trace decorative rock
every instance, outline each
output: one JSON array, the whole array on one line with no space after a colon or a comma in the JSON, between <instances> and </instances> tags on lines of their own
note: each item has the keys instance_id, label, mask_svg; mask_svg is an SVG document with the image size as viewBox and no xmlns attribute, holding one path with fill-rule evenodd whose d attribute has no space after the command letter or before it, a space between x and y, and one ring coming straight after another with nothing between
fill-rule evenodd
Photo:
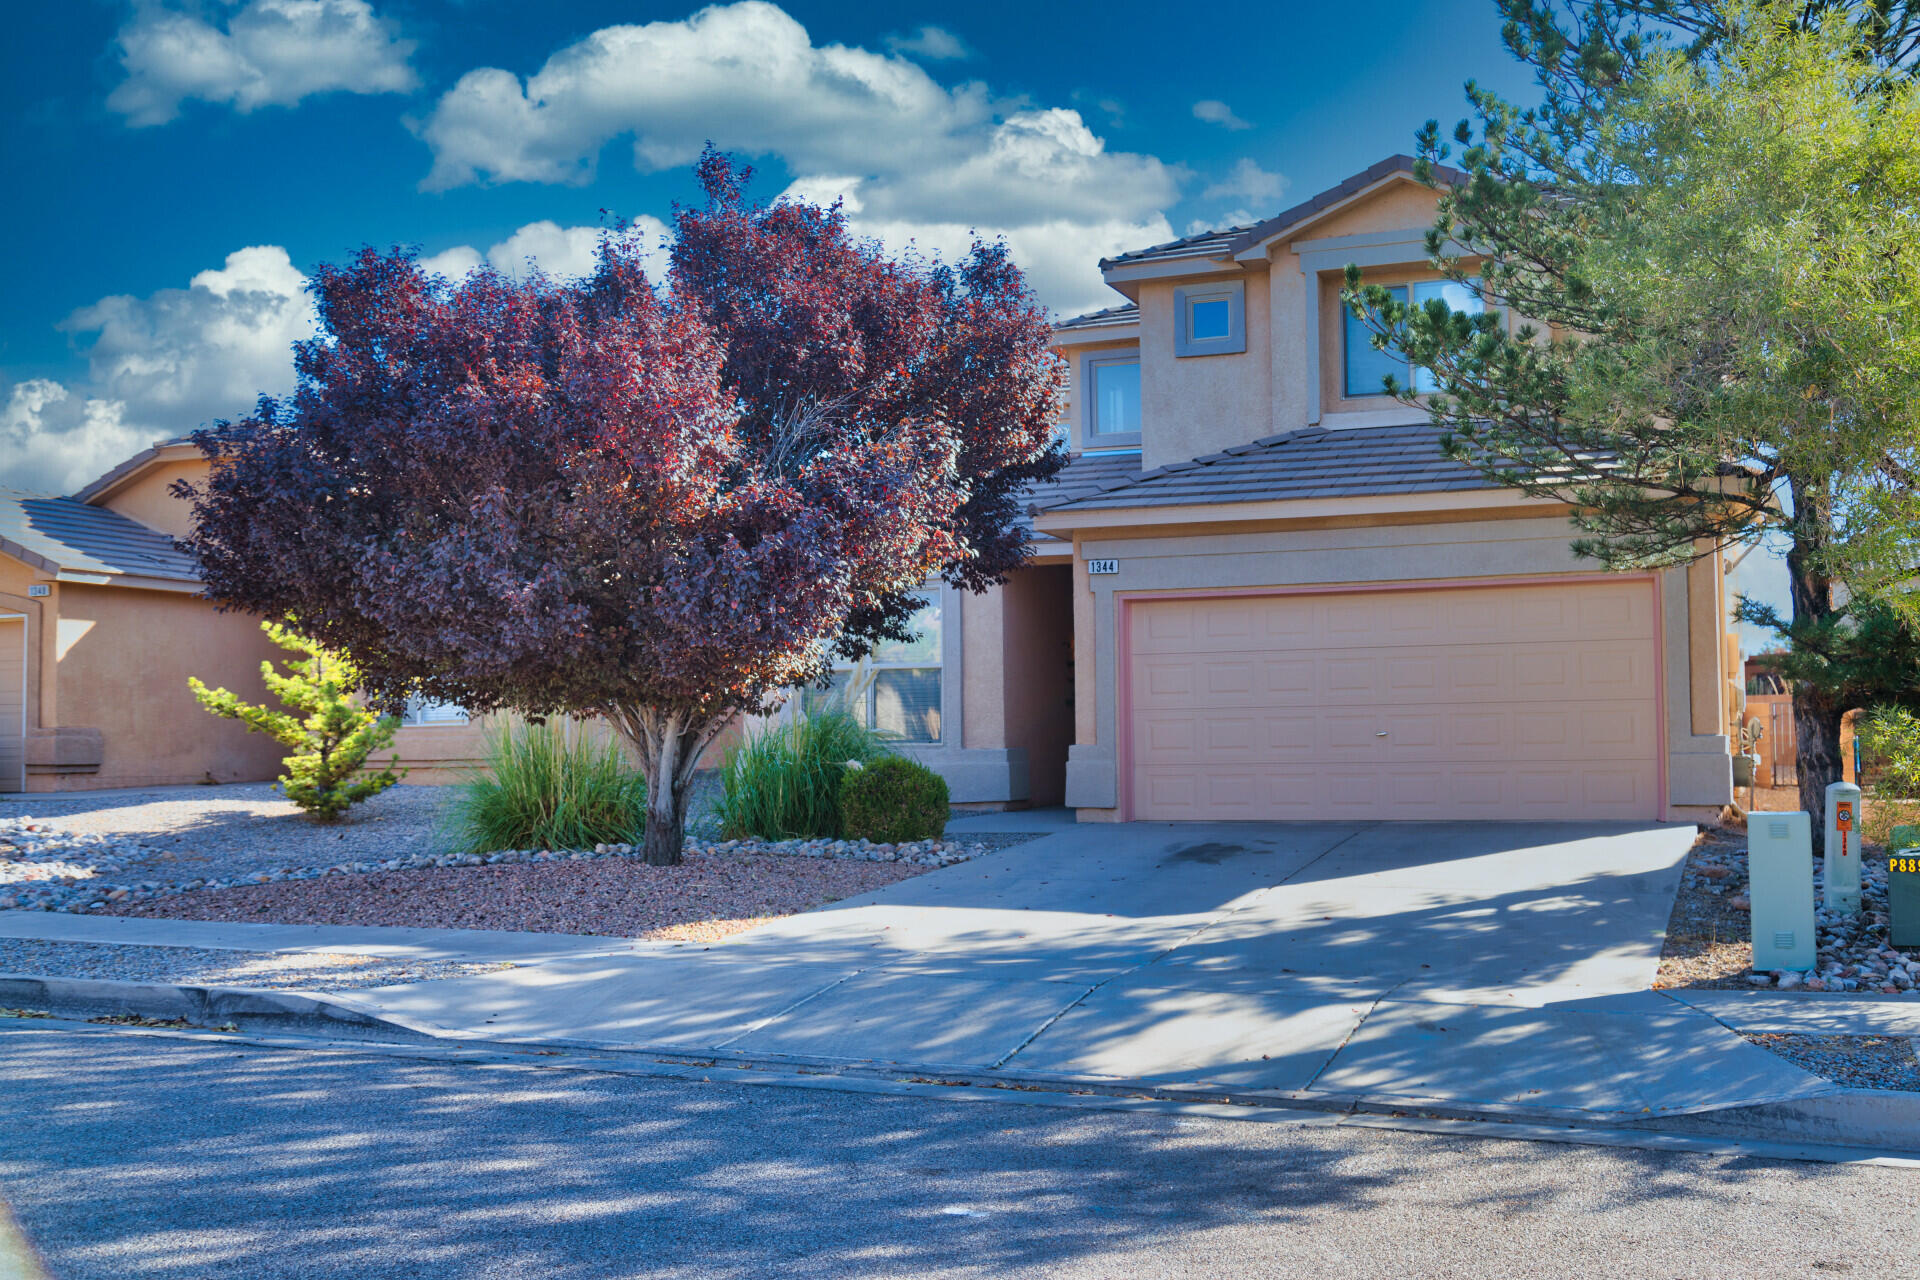
<instances>
[{"instance_id":1,"label":"decorative rock","mask_svg":"<svg viewBox=\"0 0 1920 1280\"><path fill-rule=\"evenodd\" d=\"M143 880L122 885L108 878L129 863L162 861L166 854L157 848L90 834L64 833L53 822L17 818L0 820L0 909L32 909L78 913L117 903L142 901L203 889L217 889L353 874L437 867L467 867L638 856L636 845L601 843L588 850L507 850L485 853L423 853L377 861L337 861L309 867L292 866L225 877L191 877L177 881ZM710 841L689 837L685 848L690 852L792 856L907 863L934 868L957 864L987 851L991 846L952 843L940 840L875 845L862 840Z\"/></svg>"}]
</instances>

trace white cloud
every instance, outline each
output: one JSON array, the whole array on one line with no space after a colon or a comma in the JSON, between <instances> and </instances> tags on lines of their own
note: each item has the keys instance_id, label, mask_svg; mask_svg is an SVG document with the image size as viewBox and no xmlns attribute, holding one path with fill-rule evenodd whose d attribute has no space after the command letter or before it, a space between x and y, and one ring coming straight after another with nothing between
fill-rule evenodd
<instances>
[{"instance_id":1,"label":"white cloud","mask_svg":"<svg viewBox=\"0 0 1920 1280\"><path fill-rule=\"evenodd\" d=\"M1207 123L1215 124L1232 131L1246 130L1252 127L1249 122L1239 117L1226 102L1216 100L1201 100L1193 104L1192 111L1193 117Z\"/></svg>"},{"instance_id":2,"label":"white cloud","mask_svg":"<svg viewBox=\"0 0 1920 1280\"><path fill-rule=\"evenodd\" d=\"M175 118L186 98L229 104L242 113L267 105L290 106L310 95L337 90L366 94L412 91L419 81L408 63L415 42L398 38L394 24L375 15L367 0L251 0L228 17L224 28L197 15L156 2L141 3L117 37L127 78L108 96L107 105L135 126L160 125Z\"/></svg>"},{"instance_id":3,"label":"white cloud","mask_svg":"<svg viewBox=\"0 0 1920 1280\"><path fill-rule=\"evenodd\" d=\"M1152 156L1110 151L1075 110L996 102L977 82L946 89L909 59L842 45L815 46L803 26L770 2L746 0L702 10L685 20L604 28L555 53L525 81L507 69L481 68L463 75L416 128L435 155L425 188L440 189L481 182L587 183L606 143L630 135L635 166L647 172L689 164L709 139L724 150L779 157L795 179L793 190L857 193L856 229L887 238L909 233L927 245L953 245L955 227L1006 237L1049 305L1070 309L1105 304L1109 296L1096 270L1103 243L1135 248L1170 235L1162 210L1176 200L1182 172ZM1032 253L1063 255L1043 262Z\"/></svg>"},{"instance_id":4,"label":"white cloud","mask_svg":"<svg viewBox=\"0 0 1920 1280\"><path fill-rule=\"evenodd\" d=\"M510 277L521 278L530 262L551 276L580 278L593 272L601 231L597 226L562 227L549 219L524 225L507 238L482 251L468 245L459 245L419 260L423 268L457 281L484 261ZM663 279L667 266L665 246L671 239L670 229L659 219L644 215L632 220L632 229L650 249L643 262L651 278Z\"/></svg>"},{"instance_id":5,"label":"white cloud","mask_svg":"<svg viewBox=\"0 0 1920 1280\"><path fill-rule=\"evenodd\" d=\"M1288 185L1287 180L1280 174L1264 170L1253 160L1243 157L1236 164L1227 177L1208 186L1203 192L1203 199L1236 199L1259 205L1277 205Z\"/></svg>"},{"instance_id":6,"label":"white cloud","mask_svg":"<svg viewBox=\"0 0 1920 1280\"><path fill-rule=\"evenodd\" d=\"M74 312L60 327L78 335L91 335L86 379L70 386L39 377L11 385L0 413L0 472L10 487L69 492L153 441L191 431L211 421L249 414L261 393L282 394L294 387L290 345L314 333L315 319L304 276L279 246L253 246L230 253L222 267L198 272L185 288L165 288L143 298L115 294Z\"/></svg>"},{"instance_id":7,"label":"white cloud","mask_svg":"<svg viewBox=\"0 0 1920 1280\"><path fill-rule=\"evenodd\" d=\"M909 35L888 35L883 42L891 53L932 61L963 60L972 57L972 50L958 36L944 28L933 25L924 25Z\"/></svg>"}]
</instances>

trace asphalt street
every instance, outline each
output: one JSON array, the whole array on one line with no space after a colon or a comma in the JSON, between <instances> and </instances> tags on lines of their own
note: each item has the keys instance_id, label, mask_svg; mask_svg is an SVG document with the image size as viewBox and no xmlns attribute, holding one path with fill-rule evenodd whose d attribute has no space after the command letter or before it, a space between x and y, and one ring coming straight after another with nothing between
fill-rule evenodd
<instances>
[{"instance_id":1,"label":"asphalt street","mask_svg":"<svg viewBox=\"0 0 1920 1280\"><path fill-rule=\"evenodd\" d=\"M636 1077L54 1029L14 1022L0 1036L0 1188L53 1280L342 1277L562 1280L591 1277L1353 1277L1818 1277L1907 1275L1920 1255L1919 1173L1908 1169L1558 1145Z\"/></svg>"}]
</instances>

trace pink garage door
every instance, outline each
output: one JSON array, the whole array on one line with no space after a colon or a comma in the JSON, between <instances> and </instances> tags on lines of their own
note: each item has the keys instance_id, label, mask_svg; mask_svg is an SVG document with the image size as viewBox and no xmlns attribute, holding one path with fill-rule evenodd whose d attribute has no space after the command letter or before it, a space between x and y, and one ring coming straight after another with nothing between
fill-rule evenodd
<instances>
[{"instance_id":1,"label":"pink garage door","mask_svg":"<svg viewBox=\"0 0 1920 1280\"><path fill-rule=\"evenodd\" d=\"M1134 600L1127 609L1130 808L1133 818L1168 820L1295 819L1646 819L1660 816L1655 595L1649 579L1523 586Z\"/></svg>"}]
</instances>

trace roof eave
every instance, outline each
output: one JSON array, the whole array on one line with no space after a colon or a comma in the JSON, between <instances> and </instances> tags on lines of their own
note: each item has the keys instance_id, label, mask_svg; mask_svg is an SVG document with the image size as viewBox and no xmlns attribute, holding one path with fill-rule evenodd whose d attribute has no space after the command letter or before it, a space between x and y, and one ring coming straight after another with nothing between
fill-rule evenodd
<instances>
[{"instance_id":1,"label":"roof eave","mask_svg":"<svg viewBox=\"0 0 1920 1280\"><path fill-rule=\"evenodd\" d=\"M76 500L93 506L124 488L153 466L165 462L200 456L199 448L189 440L162 440L119 464L72 495Z\"/></svg>"},{"instance_id":2,"label":"roof eave","mask_svg":"<svg viewBox=\"0 0 1920 1280\"><path fill-rule=\"evenodd\" d=\"M1174 278L1243 273L1248 266L1230 258L1197 254L1191 256L1151 259L1139 262L1102 263L1103 277L1108 285L1137 302L1137 285L1142 282Z\"/></svg>"},{"instance_id":3,"label":"roof eave","mask_svg":"<svg viewBox=\"0 0 1920 1280\"><path fill-rule=\"evenodd\" d=\"M1561 510L1565 504L1539 499L1506 487L1466 490L1428 490L1337 497L1236 500L1168 505L1107 506L1077 509L1072 503L1039 512L1034 518L1034 528L1058 537L1104 528L1181 525L1193 526L1266 520L1283 521L1359 515L1393 515L1424 512L1445 513L1479 510L1509 512L1522 507L1538 507L1544 515Z\"/></svg>"},{"instance_id":4,"label":"roof eave","mask_svg":"<svg viewBox=\"0 0 1920 1280\"><path fill-rule=\"evenodd\" d=\"M1053 331L1052 342L1054 346L1080 346L1120 341L1138 341L1141 331L1138 319L1124 324L1057 330Z\"/></svg>"}]
</instances>

